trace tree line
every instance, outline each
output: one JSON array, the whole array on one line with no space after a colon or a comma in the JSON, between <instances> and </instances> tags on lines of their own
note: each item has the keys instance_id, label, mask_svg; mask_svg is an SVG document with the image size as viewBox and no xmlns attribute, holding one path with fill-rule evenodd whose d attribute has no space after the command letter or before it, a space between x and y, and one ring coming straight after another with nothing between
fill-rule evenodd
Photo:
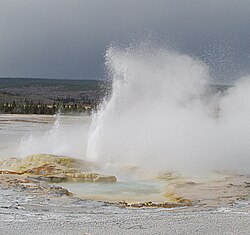
<instances>
[{"instance_id":1,"label":"tree line","mask_svg":"<svg viewBox=\"0 0 250 235\"><path fill-rule=\"evenodd\" d=\"M0 113L5 114L34 114L49 115L53 115L59 112L64 114L79 113L90 112L93 107L94 109L94 105L87 104L81 103L83 104L77 103L79 104L68 104L60 103L46 104L38 102L39 103L33 103L33 101L25 101L25 103L17 103L15 100L10 103L6 102L7 103L1 102L0 105Z\"/></svg>"}]
</instances>

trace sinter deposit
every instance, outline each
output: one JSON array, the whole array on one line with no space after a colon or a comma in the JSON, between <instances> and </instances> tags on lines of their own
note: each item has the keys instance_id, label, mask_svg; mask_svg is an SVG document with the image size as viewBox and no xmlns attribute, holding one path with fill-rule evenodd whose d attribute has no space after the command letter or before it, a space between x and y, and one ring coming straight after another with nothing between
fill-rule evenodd
<instances>
[{"instance_id":1,"label":"sinter deposit","mask_svg":"<svg viewBox=\"0 0 250 235\"><path fill-rule=\"evenodd\" d=\"M93 172L89 172L94 165L90 163L72 158L45 154L39 154L37 155L32 155L25 158L11 158L1 161L0 165L2 169L0 172L3 174L21 174L41 177L50 181L55 182L71 181L82 182L100 182L111 183L116 182L116 176L102 175Z\"/></svg>"}]
</instances>

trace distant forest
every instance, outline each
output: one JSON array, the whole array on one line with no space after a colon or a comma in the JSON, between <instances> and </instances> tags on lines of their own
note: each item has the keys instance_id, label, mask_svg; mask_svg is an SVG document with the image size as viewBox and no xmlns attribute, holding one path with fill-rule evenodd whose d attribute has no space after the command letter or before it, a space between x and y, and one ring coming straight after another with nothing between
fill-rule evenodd
<instances>
[{"instance_id":1,"label":"distant forest","mask_svg":"<svg viewBox=\"0 0 250 235\"><path fill-rule=\"evenodd\" d=\"M74 114L88 112L94 109L103 98L107 90L105 82L94 80L75 80L53 79L29 78L0 78L0 113L7 114L40 114L53 115L59 112L66 114Z\"/></svg>"},{"instance_id":2,"label":"distant forest","mask_svg":"<svg viewBox=\"0 0 250 235\"><path fill-rule=\"evenodd\" d=\"M10 104L1 102L0 105L0 113L5 114L36 114L53 115L59 113L59 112L65 114L75 114L80 113L89 112L93 109L93 105L80 104L68 105L57 103L55 103L52 105L45 104L39 103L34 104L32 101L27 101L23 104L19 104L14 101Z\"/></svg>"}]
</instances>

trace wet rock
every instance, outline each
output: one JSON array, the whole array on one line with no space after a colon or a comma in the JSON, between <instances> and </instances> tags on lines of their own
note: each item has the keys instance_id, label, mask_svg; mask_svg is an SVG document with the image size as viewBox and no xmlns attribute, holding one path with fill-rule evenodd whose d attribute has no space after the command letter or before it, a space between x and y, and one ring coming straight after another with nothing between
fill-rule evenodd
<instances>
[{"instance_id":1,"label":"wet rock","mask_svg":"<svg viewBox=\"0 0 250 235\"><path fill-rule=\"evenodd\" d=\"M94 180L94 182L101 183L113 183L117 181L117 178L114 176L108 176L98 175Z\"/></svg>"},{"instance_id":2,"label":"wet rock","mask_svg":"<svg viewBox=\"0 0 250 235\"><path fill-rule=\"evenodd\" d=\"M72 193L70 192L66 189L62 187L52 185L52 186L48 184L49 183L43 180L39 180L28 177L24 178L24 176L15 175L5 176L5 178L2 174L0 177L0 185L3 186L10 188L14 188L14 189L19 191L19 190L27 192L33 194L48 194L52 196L72 196Z\"/></svg>"},{"instance_id":3,"label":"wet rock","mask_svg":"<svg viewBox=\"0 0 250 235\"><path fill-rule=\"evenodd\" d=\"M245 188L246 188L250 187L250 182L244 182L245 186Z\"/></svg>"},{"instance_id":4,"label":"wet rock","mask_svg":"<svg viewBox=\"0 0 250 235\"><path fill-rule=\"evenodd\" d=\"M172 208L179 207L190 206L193 204L189 201L184 201L176 203L172 202L150 202L132 203L128 203L124 201L120 202L119 202L118 206L121 207L128 208L126 207L137 208Z\"/></svg>"},{"instance_id":5,"label":"wet rock","mask_svg":"<svg viewBox=\"0 0 250 235\"><path fill-rule=\"evenodd\" d=\"M50 187L47 193L50 195L55 196L71 196L74 195L65 188L58 186L50 186Z\"/></svg>"},{"instance_id":6,"label":"wet rock","mask_svg":"<svg viewBox=\"0 0 250 235\"><path fill-rule=\"evenodd\" d=\"M0 174L14 174L19 175L23 174L23 172L8 170L0 170Z\"/></svg>"},{"instance_id":7,"label":"wet rock","mask_svg":"<svg viewBox=\"0 0 250 235\"><path fill-rule=\"evenodd\" d=\"M41 182L43 181L51 183L59 183L66 182L68 181L65 175L55 175L45 176L36 175L32 176L27 176L28 178Z\"/></svg>"}]
</instances>

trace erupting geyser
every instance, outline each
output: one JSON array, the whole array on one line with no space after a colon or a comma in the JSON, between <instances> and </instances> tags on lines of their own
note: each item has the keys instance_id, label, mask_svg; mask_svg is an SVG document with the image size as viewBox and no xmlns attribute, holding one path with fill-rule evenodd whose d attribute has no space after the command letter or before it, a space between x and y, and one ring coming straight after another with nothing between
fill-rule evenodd
<instances>
[{"instance_id":1,"label":"erupting geyser","mask_svg":"<svg viewBox=\"0 0 250 235\"><path fill-rule=\"evenodd\" d=\"M87 155L89 159L110 164L134 165L156 170L189 171L187 172L210 170L240 170L249 171L250 155L250 76L241 78L230 88L222 94L220 93L209 94L208 89L213 82L209 75L209 68L198 59L168 50L142 46L133 46L125 49L109 48L106 54L106 64L112 80L112 90L110 96L104 100L98 112L94 114L88 142Z\"/></svg>"}]
</instances>

